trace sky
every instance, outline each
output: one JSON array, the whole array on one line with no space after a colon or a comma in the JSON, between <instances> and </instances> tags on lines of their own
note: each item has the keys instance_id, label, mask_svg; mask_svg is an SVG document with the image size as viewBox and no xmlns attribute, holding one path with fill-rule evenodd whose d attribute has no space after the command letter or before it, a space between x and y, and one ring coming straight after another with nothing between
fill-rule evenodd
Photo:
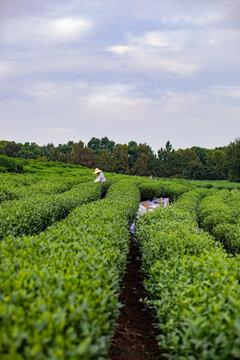
<instances>
[{"instance_id":1,"label":"sky","mask_svg":"<svg viewBox=\"0 0 240 360\"><path fill-rule=\"evenodd\" d=\"M23 142L35 142L40 145L66 143L70 140L87 142L93 137L101 138L106 136L117 143L127 143L132 140L149 145L156 151L170 141L175 149L197 146L212 148L227 145L240 136L240 0L234 0L84 0L0 0L0 140Z\"/></svg>"}]
</instances>

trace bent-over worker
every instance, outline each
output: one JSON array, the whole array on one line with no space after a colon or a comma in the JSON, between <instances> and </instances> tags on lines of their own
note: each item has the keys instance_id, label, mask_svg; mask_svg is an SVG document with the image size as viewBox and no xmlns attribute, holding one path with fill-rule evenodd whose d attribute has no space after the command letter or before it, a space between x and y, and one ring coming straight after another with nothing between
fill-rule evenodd
<instances>
[{"instance_id":1,"label":"bent-over worker","mask_svg":"<svg viewBox=\"0 0 240 360\"><path fill-rule=\"evenodd\" d=\"M105 176L104 175L101 170L100 171L97 167L94 172L94 174L98 174L97 178L93 181L95 182L99 182L103 183L106 182Z\"/></svg>"}]
</instances>

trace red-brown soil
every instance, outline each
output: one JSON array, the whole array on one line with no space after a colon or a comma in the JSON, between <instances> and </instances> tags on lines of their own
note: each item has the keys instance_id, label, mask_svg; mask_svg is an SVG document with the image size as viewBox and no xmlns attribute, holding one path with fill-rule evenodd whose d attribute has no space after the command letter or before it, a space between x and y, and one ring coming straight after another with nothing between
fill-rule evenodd
<instances>
[{"instance_id":1,"label":"red-brown soil","mask_svg":"<svg viewBox=\"0 0 240 360\"><path fill-rule=\"evenodd\" d=\"M133 237L132 236L130 251L125 275L122 284L122 291L119 300L124 306L121 308L110 350L109 351L109 356L111 360L146 360L167 359L162 355L161 357L162 352L156 341L157 330L153 325L155 320L153 318L150 310L145 307L143 303L138 300L143 299L147 297L142 284L142 276L140 272L141 263L140 254Z\"/></svg>"}]
</instances>

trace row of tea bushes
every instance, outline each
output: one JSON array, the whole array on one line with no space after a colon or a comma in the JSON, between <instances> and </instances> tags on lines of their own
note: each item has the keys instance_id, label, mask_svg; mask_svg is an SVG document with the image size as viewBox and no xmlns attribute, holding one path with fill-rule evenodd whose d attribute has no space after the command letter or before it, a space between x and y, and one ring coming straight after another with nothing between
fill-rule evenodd
<instances>
[{"instance_id":1,"label":"row of tea bushes","mask_svg":"<svg viewBox=\"0 0 240 360\"><path fill-rule=\"evenodd\" d=\"M92 176L87 175L78 177L68 176L61 177L61 176L52 174L46 177L40 174L38 176L35 174L29 174L15 175L5 174L0 176L0 202L6 200L19 199L25 197L31 197L37 194L42 194L48 195L59 194L69 190L77 184L91 180Z\"/></svg>"},{"instance_id":2,"label":"row of tea bushes","mask_svg":"<svg viewBox=\"0 0 240 360\"><path fill-rule=\"evenodd\" d=\"M217 190L227 189L229 190L236 189L240 189L240 184L235 182L231 182L227 180L193 180L189 182L194 185L194 186L206 188L213 188Z\"/></svg>"},{"instance_id":3,"label":"row of tea bushes","mask_svg":"<svg viewBox=\"0 0 240 360\"><path fill-rule=\"evenodd\" d=\"M80 184L84 182L91 181L92 177L88 175L76 177L66 176L63 178L59 176L55 176L51 175L52 176L48 176L37 183L29 187L25 187L24 195L28 196L32 196L36 194L46 194L44 195L60 194L65 192L69 190L74 186Z\"/></svg>"},{"instance_id":4,"label":"row of tea bushes","mask_svg":"<svg viewBox=\"0 0 240 360\"><path fill-rule=\"evenodd\" d=\"M20 198L18 189L16 189L14 185L8 184L10 185L1 184L0 189L0 203L6 200L9 200L16 199Z\"/></svg>"},{"instance_id":5,"label":"row of tea bushes","mask_svg":"<svg viewBox=\"0 0 240 360\"><path fill-rule=\"evenodd\" d=\"M141 196L141 200L151 200L160 196L163 197L167 197L174 201L185 192L190 190L192 188L191 187L184 185L172 181L166 182L168 181L155 181L151 180L153 181L143 182L145 183L140 183L139 188Z\"/></svg>"},{"instance_id":6,"label":"row of tea bushes","mask_svg":"<svg viewBox=\"0 0 240 360\"><path fill-rule=\"evenodd\" d=\"M166 349L169 358L174 359L227 360L240 358L240 343L239 339L240 327L240 318L239 314L240 302L240 274L239 270L240 262L240 257L231 258L227 256L219 242L215 241L211 235L198 228L196 220L195 222L197 205L202 195L193 194L191 206L191 198L181 199L166 209L159 208L153 212L145 214L138 222L136 232L137 241L141 249L143 263L142 268L146 278L144 283L149 296L147 304L153 308L157 317L160 331L159 343L162 348ZM191 215L184 207L184 202L191 211Z\"/></svg>"},{"instance_id":7,"label":"row of tea bushes","mask_svg":"<svg viewBox=\"0 0 240 360\"><path fill-rule=\"evenodd\" d=\"M201 200L207 196L214 194L217 191L212 189L197 188L189 191L180 196L176 202L174 203L173 208L178 209L185 212L187 211L188 212L188 216L191 216L193 220L198 221L198 211L199 205Z\"/></svg>"},{"instance_id":8,"label":"row of tea bushes","mask_svg":"<svg viewBox=\"0 0 240 360\"><path fill-rule=\"evenodd\" d=\"M23 170L23 161L22 161L19 159L15 159L2 155L0 155L0 173L5 173L10 172L21 173Z\"/></svg>"},{"instance_id":9,"label":"row of tea bushes","mask_svg":"<svg viewBox=\"0 0 240 360\"><path fill-rule=\"evenodd\" d=\"M38 174L30 174L26 173L22 174L13 174L7 173L9 174L0 174L0 185L10 183L11 185L15 185L17 187L34 184L41 180L43 177L42 175Z\"/></svg>"},{"instance_id":10,"label":"row of tea bushes","mask_svg":"<svg viewBox=\"0 0 240 360\"><path fill-rule=\"evenodd\" d=\"M89 204L78 207L65 219L37 236L31 237L15 238L9 237L0 242L0 255L1 259L0 272L0 356L1 360L19 359L84 360L98 360L105 359L113 329L118 312L119 281L124 271L129 247L129 237L128 226L136 215L139 204L139 191L136 186L127 182L120 182L111 186L105 198Z\"/></svg>"},{"instance_id":11,"label":"row of tea bushes","mask_svg":"<svg viewBox=\"0 0 240 360\"><path fill-rule=\"evenodd\" d=\"M73 189L62 194L52 195L37 195L33 197L29 197L19 200L6 201L1 204L0 209L0 240L9 235L17 236L26 235L32 235L44 230L48 226L67 216L73 209L80 205L100 198L105 186L99 183L98 184L92 183L84 183L74 187Z\"/></svg>"},{"instance_id":12,"label":"row of tea bushes","mask_svg":"<svg viewBox=\"0 0 240 360\"><path fill-rule=\"evenodd\" d=\"M226 249L230 252L235 253L240 253L240 192L236 190L230 192L226 190L222 190L213 195L207 197L201 201L199 209L199 218L201 225L204 230L208 231L215 236L217 240L221 241Z\"/></svg>"},{"instance_id":13,"label":"row of tea bushes","mask_svg":"<svg viewBox=\"0 0 240 360\"><path fill-rule=\"evenodd\" d=\"M21 174L15 175L17 174L12 174L6 173L8 174L0 174L0 203L5 200L9 200L16 199L20 197L21 197L21 193L26 187L27 186L32 186L36 185L37 182L39 182L40 178L38 175L24 174L19 175Z\"/></svg>"},{"instance_id":14,"label":"row of tea bushes","mask_svg":"<svg viewBox=\"0 0 240 360\"><path fill-rule=\"evenodd\" d=\"M88 174L89 175L93 174L93 170L80 165L71 164L67 163L62 163L54 161L50 161L30 160L24 160L24 172L28 172L33 174L35 173L39 174L40 173L47 175L52 174L66 175L68 174L75 175L79 176Z\"/></svg>"}]
</instances>

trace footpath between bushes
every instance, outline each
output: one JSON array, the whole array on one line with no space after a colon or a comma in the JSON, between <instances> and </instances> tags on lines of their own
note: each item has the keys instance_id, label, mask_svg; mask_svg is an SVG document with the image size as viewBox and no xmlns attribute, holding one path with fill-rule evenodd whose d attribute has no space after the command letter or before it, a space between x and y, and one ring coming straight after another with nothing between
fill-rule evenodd
<instances>
[{"instance_id":1,"label":"footpath between bushes","mask_svg":"<svg viewBox=\"0 0 240 360\"><path fill-rule=\"evenodd\" d=\"M126 270L122 283L122 292L119 298L119 302L123 304L120 313L115 330L115 332L109 352L109 356L111 360L150 360L165 359L162 354L156 339L158 332L154 325L155 320L149 308L146 308L142 300L146 297L146 293L142 284L143 282L143 277L141 273L141 255L139 249L136 244L134 235L131 235L130 251L129 252ZM145 202L140 204L140 212L143 213L145 206L146 211L152 210L156 207L160 205L164 206L165 202L159 201L155 201L155 206L151 206L150 202ZM133 227L130 228L131 232L133 232Z\"/></svg>"},{"instance_id":2,"label":"footpath between bushes","mask_svg":"<svg viewBox=\"0 0 240 360\"><path fill-rule=\"evenodd\" d=\"M143 279L140 271L141 263L140 253L138 247L136 246L134 236L132 235L129 255L125 275L122 284L122 291L119 300L123 305L121 309L111 346L109 354L111 360L154 360L159 359L160 350L156 341L157 331L154 326L154 318L153 318L150 310L146 308L141 300L145 298L146 294L142 284Z\"/></svg>"}]
</instances>

